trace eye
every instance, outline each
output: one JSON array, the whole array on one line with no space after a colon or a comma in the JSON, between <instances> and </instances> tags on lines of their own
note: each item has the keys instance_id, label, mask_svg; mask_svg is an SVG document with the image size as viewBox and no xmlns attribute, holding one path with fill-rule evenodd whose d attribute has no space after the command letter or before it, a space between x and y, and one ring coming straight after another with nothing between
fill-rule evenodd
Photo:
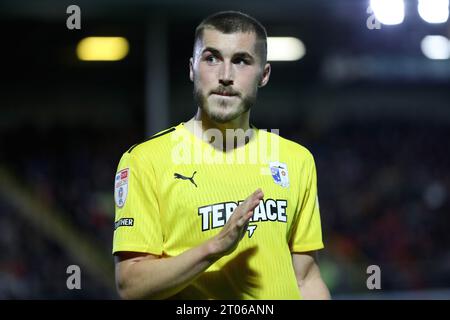
<instances>
[{"instance_id":1,"label":"eye","mask_svg":"<svg viewBox=\"0 0 450 320\"><path fill-rule=\"evenodd\" d=\"M250 64L248 60L244 58L238 58L236 59L235 59L234 63L241 66Z\"/></svg>"},{"instance_id":2,"label":"eye","mask_svg":"<svg viewBox=\"0 0 450 320\"><path fill-rule=\"evenodd\" d=\"M213 55L208 55L205 59L208 63L213 64L217 63L218 59Z\"/></svg>"}]
</instances>

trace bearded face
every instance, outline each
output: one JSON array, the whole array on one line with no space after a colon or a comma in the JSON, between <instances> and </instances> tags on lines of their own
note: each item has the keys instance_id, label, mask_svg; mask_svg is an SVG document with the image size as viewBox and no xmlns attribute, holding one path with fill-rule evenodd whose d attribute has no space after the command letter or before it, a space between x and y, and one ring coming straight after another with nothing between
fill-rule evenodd
<instances>
[{"instance_id":1,"label":"bearded face","mask_svg":"<svg viewBox=\"0 0 450 320\"><path fill-rule=\"evenodd\" d=\"M229 34L225 34L214 29L205 29L201 40L197 41L194 57L191 61L190 72L191 79L194 83L194 98L199 108L211 119L219 123L224 123L234 120L250 109L255 103L257 95L257 88L265 83L263 68L260 57L256 52L256 36L253 32L244 33L240 32Z\"/></svg>"}]
</instances>

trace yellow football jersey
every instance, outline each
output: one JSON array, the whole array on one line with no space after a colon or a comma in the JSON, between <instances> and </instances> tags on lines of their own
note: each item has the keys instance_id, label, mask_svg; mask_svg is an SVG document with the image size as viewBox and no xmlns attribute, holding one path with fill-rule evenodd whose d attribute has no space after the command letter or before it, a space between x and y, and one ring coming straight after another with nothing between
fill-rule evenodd
<instances>
[{"instance_id":1,"label":"yellow football jersey","mask_svg":"<svg viewBox=\"0 0 450 320\"><path fill-rule=\"evenodd\" d=\"M247 144L227 152L219 151L192 133L182 123L155 135L145 142L132 147L121 158L115 179L116 218L112 253L123 251L142 252L163 256L175 256L206 241L218 233L239 203L260 187L264 193L264 198L256 208L245 235L234 252L218 260L187 287L173 298L184 299L301 299L292 263L291 253L310 251L323 248L321 225L317 193L316 171L313 157L307 149L274 133L254 128L255 133Z\"/></svg>"}]
</instances>

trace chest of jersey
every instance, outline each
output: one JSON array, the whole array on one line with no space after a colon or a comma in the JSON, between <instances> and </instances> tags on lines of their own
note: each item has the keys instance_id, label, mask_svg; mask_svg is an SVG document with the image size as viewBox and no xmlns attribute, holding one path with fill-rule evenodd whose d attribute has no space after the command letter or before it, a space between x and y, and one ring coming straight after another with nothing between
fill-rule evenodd
<instances>
[{"instance_id":1,"label":"chest of jersey","mask_svg":"<svg viewBox=\"0 0 450 320\"><path fill-rule=\"evenodd\" d=\"M161 177L158 189L158 195L165 245L168 254L175 254L205 241L220 231L241 202L258 188L262 189L265 197L255 209L247 230L245 242L251 242L278 241L285 244L289 235L291 226L298 203L299 191L294 180L287 184L281 184L281 170L275 170L268 165L252 164L235 165L231 166L226 164L202 165L189 164L185 165L171 166L156 174ZM284 182L289 181L289 175L294 176L285 167L284 174Z\"/></svg>"}]
</instances>

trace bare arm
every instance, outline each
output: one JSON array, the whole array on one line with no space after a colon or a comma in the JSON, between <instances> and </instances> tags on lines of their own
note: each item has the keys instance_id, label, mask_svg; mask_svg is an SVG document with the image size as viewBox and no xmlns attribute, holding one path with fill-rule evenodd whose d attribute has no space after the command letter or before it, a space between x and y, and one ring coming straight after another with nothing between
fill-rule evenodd
<instances>
[{"instance_id":1,"label":"bare arm","mask_svg":"<svg viewBox=\"0 0 450 320\"><path fill-rule=\"evenodd\" d=\"M177 256L166 258L148 254L125 252L118 253L116 257L116 282L119 295L125 299L164 299L174 295L183 289L217 260L234 251L245 233L247 225L255 207L263 197L262 191L258 189L236 208L234 212L219 234L202 244L186 251Z\"/></svg>"},{"instance_id":2,"label":"bare arm","mask_svg":"<svg viewBox=\"0 0 450 320\"><path fill-rule=\"evenodd\" d=\"M331 299L329 290L326 285L323 281L321 277L320 270L318 266L314 257L315 252L307 252L303 253L292 253L292 259L295 272L299 289L301 294L304 299L309 300L326 300Z\"/></svg>"}]
</instances>

